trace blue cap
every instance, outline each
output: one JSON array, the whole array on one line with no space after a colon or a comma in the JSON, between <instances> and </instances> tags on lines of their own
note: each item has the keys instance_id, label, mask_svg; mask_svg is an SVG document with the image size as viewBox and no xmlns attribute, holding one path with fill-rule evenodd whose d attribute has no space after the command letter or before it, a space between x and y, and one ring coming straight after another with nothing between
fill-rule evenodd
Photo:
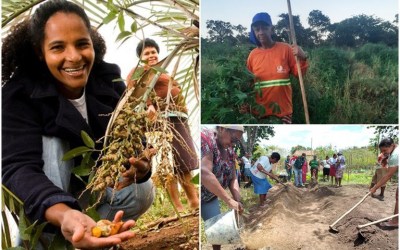
<instances>
[{"instance_id":1,"label":"blue cap","mask_svg":"<svg viewBox=\"0 0 400 250\"><path fill-rule=\"evenodd\" d=\"M265 12L261 12L263 13L258 13L253 17L252 22L250 29L250 41L254 44L258 46L261 46L260 42L257 39L252 28L253 25L258 22L262 22L268 25L268 26L272 26L272 23L271 18L269 14Z\"/></svg>"}]
</instances>

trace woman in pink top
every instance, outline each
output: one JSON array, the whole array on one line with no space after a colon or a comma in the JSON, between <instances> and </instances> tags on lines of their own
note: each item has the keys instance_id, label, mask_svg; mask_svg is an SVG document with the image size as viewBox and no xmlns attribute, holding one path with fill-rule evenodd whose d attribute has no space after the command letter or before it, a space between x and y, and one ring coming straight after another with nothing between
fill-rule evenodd
<instances>
[{"instance_id":1,"label":"woman in pink top","mask_svg":"<svg viewBox=\"0 0 400 250\"><path fill-rule=\"evenodd\" d=\"M302 182L304 183L306 182L306 178L308 170L308 164L307 160L305 160L302 167Z\"/></svg>"}]
</instances>

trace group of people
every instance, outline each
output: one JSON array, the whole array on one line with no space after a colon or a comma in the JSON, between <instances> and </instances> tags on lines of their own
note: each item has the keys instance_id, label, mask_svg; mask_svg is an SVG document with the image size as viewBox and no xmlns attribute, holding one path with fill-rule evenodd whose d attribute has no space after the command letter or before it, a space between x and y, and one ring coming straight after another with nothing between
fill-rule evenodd
<instances>
[{"instance_id":1,"label":"group of people","mask_svg":"<svg viewBox=\"0 0 400 250\"><path fill-rule=\"evenodd\" d=\"M333 157L326 156L325 160L319 161L316 155L313 156L313 159L308 162L306 158L306 154L304 153L300 156L293 155L292 158L288 155L285 161L284 165L287 175L287 179L289 182L294 174L294 185L297 187L304 187L306 180L308 171L310 168L310 178L312 183L318 183L318 175L320 168L322 168L323 174L323 181L328 181L330 175L332 184L334 179L336 187L341 187L341 182L343 177L343 173L346 166L346 160L341 151L336 154L333 154Z\"/></svg>"},{"instance_id":2,"label":"group of people","mask_svg":"<svg viewBox=\"0 0 400 250\"><path fill-rule=\"evenodd\" d=\"M9 35L3 39L2 50L2 183L23 202L26 216L33 223L49 222L44 231L48 233L49 241L54 236L54 232L60 232L75 248L88 249L113 246L134 237L134 233L129 229L135 225L135 220L148 210L153 202L155 190L151 180L151 168L149 159L138 159L128 156L130 165L122 175L117 190L108 187L105 195L96 209L101 218L117 222L123 221L123 225L117 234L112 237L97 238L91 235L91 230L97 223L82 211L88 202L78 197L86 185L70 172L75 165L74 160L65 162L61 160L68 150L84 145L81 136L81 131L85 131L96 143L95 147L99 152L103 146L102 142L110 117L126 88L124 81L114 81L122 78L118 65L108 63L103 60L106 50L105 42L99 33L91 26L89 17L81 7L71 1L61 0L50 0L41 4L30 17L20 22L10 29ZM186 105L182 100L181 87L164 72L157 82L153 92L162 99L171 96L170 115L167 119L174 125L173 145L176 174L188 198L190 207L197 210L199 204L198 191L190 181L191 171L198 168L198 160L188 126ZM145 65L139 66L147 70L158 63L159 47L152 39L145 39L137 47L137 55ZM182 211L183 207L180 201L176 182L171 182L167 188L178 210ZM147 102L148 115L150 119L162 111L162 107L157 107L156 103ZM127 80L129 88L134 87L136 82L129 75ZM185 140L186 145L179 145L177 138ZM171 81L172 89L168 90Z\"/></svg>"},{"instance_id":3,"label":"group of people","mask_svg":"<svg viewBox=\"0 0 400 250\"><path fill-rule=\"evenodd\" d=\"M219 125L214 129L204 127L201 132L201 216L203 220L207 220L221 213L220 206L220 201L225 202L230 208L242 213L244 209L241 199L239 184L237 173L237 156L233 148L241 138L244 132L244 127L240 125ZM260 156L252 165L250 159L250 154L246 153L241 160L248 165L244 169L248 181L254 183L254 192L259 195L259 203L260 207L264 207L268 190L272 187L267 178L268 176L281 184L281 180L276 175L272 173L272 166L280 160L280 153L274 152L269 156ZM220 249L220 245L213 245L213 249ZM231 195L225 191L226 187L230 190Z\"/></svg>"},{"instance_id":4,"label":"group of people","mask_svg":"<svg viewBox=\"0 0 400 250\"><path fill-rule=\"evenodd\" d=\"M201 215L203 220L207 220L221 213L220 208L220 201L224 201L230 208L242 213L244 209L241 199L236 169L237 157L233 147L240 139L243 134L244 130L243 126L237 125L219 125L215 130L207 128L203 128L201 135L201 172L202 176L201 197ZM280 161L280 154L275 152L268 156L262 156L257 159L254 164L250 164L244 169L249 182L253 183L254 187L254 193L259 194L259 206L264 208L268 191L272 186L269 182L267 177L276 180L279 184L281 181L276 174L272 174L272 165ZM378 170L371 184L370 192L373 197L381 199L385 185L392 176L398 173L398 148L392 139L383 139L379 146L381 154L379 163L388 167L387 171ZM324 178L328 176L328 170L335 169L335 175L330 177L336 178L336 186L340 188L342 175L347 161L341 152L337 152L330 160L328 156L322 162L324 170ZM306 155L304 152L301 156L291 158L288 156L284 163L288 170L294 169L295 181L295 185L300 187L303 183L303 166L307 165ZM321 165L316 156L309 162L311 171L317 176L319 166ZM381 226L389 228L398 228L398 218L397 217L387 222L381 223ZM241 159L243 163L251 162L250 155L247 151ZM396 193L396 202L394 210L394 214L398 214L398 187ZM375 195L375 193L381 187L381 195ZM220 245L213 245L213 249L220 249ZM231 196L224 189L229 188ZM330 165L329 168L325 165Z\"/></svg>"}]
</instances>

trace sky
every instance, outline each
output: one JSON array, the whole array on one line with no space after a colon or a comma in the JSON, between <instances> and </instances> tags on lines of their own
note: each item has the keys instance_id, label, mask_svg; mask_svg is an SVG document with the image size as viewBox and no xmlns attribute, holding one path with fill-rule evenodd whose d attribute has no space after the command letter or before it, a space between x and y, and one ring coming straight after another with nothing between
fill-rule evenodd
<instances>
[{"instance_id":1,"label":"sky","mask_svg":"<svg viewBox=\"0 0 400 250\"><path fill-rule=\"evenodd\" d=\"M299 145L312 148L323 147L332 145L332 147L338 150L342 150L356 146L359 147L368 146L369 142L369 139L374 137L374 129L368 129L366 125L292 125L288 126L284 125L277 125L279 126L274 126L275 136L269 139L268 141L264 140L260 143L265 146L274 145L289 150L293 147Z\"/></svg>"},{"instance_id":2,"label":"sky","mask_svg":"<svg viewBox=\"0 0 400 250\"><path fill-rule=\"evenodd\" d=\"M271 146L276 146L287 151L282 153L290 152L291 148L298 145L315 149L319 147L331 146L338 151L354 147L361 147L369 145L369 139L374 137L374 128L367 129L368 125L274 125L275 136L270 138L267 140L261 140L260 144L264 147ZM203 125L202 127L216 128L214 126L207 126Z\"/></svg>"},{"instance_id":3,"label":"sky","mask_svg":"<svg viewBox=\"0 0 400 250\"><path fill-rule=\"evenodd\" d=\"M325 15L329 17L332 23L339 22L350 17L362 14L375 16L387 21L393 21L399 9L398 0L336 0L332 1L320 0L290 0L293 15L299 15L301 22L304 27L308 27L307 18L309 13L313 10L319 10ZM264 1L256 0L248 0L244 1L238 0L202 0L200 5L201 7L201 18L202 36L205 36L206 32L205 25L207 20L219 20L229 22L233 25L242 25L249 31L252 18L256 13L262 12L266 12L270 14L273 24L276 24L280 14L284 13L288 13L287 1L283 0L279 1L275 0Z\"/></svg>"}]
</instances>

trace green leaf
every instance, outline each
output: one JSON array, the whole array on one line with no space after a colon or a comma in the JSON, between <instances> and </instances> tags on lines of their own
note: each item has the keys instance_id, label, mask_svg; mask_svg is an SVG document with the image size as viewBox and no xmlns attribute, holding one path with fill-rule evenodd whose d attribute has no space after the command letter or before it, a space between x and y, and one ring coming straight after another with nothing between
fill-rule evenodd
<instances>
[{"instance_id":1,"label":"green leaf","mask_svg":"<svg viewBox=\"0 0 400 250\"><path fill-rule=\"evenodd\" d=\"M134 21L131 26L130 28L131 28L132 33L136 33L138 29L138 26L136 21Z\"/></svg>"},{"instance_id":2,"label":"green leaf","mask_svg":"<svg viewBox=\"0 0 400 250\"><path fill-rule=\"evenodd\" d=\"M67 245L67 250L68 248L69 250L68 245L71 245L71 243L67 241L61 233L56 233L54 237L49 246L48 250L55 250L64 249Z\"/></svg>"},{"instance_id":3,"label":"green leaf","mask_svg":"<svg viewBox=\"0 0 400 250\"><path fill-rule=\"evenodd\" d=\"M124 31L122 32L117 36L116 41L119 41L125 38L126 37L130 36L133 34L129 31Z\"/></svg>"},{"instance_id":4,"label":"green leaf","mask_svg":"<svg viewBox=\"0 0 400 250\"><path fill-rule=\"evenodd\" d=\"M11 247L12 243L11 242L11 233L9 223L10 218L6 216L6 212L4 211L2 211L2 222L3 224L1 236L2 238L2 246L3 248L7 248Z\"/></svg>"},{"instance_id":5,"label":"green leaf","mask_svg":"<svg viewBox=\"0 0 400 250\"><path fill-rule=\"evenodd\" d=\"M191 180L191 181L193 184L197 184L198 185L200 183L199 178L199 172L198 174L194 176Z\"/></svg>"},{"instance_id":6,"label":"green leaf","mask_svg":"<svg viewBox=\"0 0 400 250\"><path fill-rule=\"evenodd\" d=\"M101 219L99 214L95 208L93 207L89 209L86 212L86 214L90 217L95 221L97 221Z\"/></svg>"},{"instance_id":7,"label":"green leaf","mask_svg":"<svg viewBox=\"0 0 400 250\"><path fill-rule=\"evenodd\" d=\"M25 229L24 233L29 236L28 240L30 240L31 234L32 236L35 231L35 229L37 221L34 222L36 223L31 224ZM29 222L27 222L27 224L28 226ZM27 219L25 220L27 221Z\"/></svg>"},{"instance_id":8,"label":"green leaf","mask_svg":"<svg viewBox=\"0 0 400 250\"><path fill-rule=\"evenodd\" d=\"M88 176L90 174L91 170L91 168L87 166L79 166L74 168L70 171L74 174L80 176Z\"/></svg>"},{"instance_id":9,"label":"green leaf","mask_svg":"<svg viewBox=\"0 0 400 250\"><path fill-rule=\"evenodd\" d=\"M76 148L75 148L69 151L63 156L62 160L65 161L72 159L77 156L82 155L87 152L92 151L92 149L85 146L81 146Z\"/></svg>"},{"instance_id":10,"label":"green leaf","mask_svg":"<svg viewBox=\"0 0 400 250\"><path fill-rule=\"evenodd\" d=\"M20 210L18 227L20 234L21 239L24 240L29 240L29 234L26 233L26 231L28 227L25 215L23 208L22 210Z\"/></svg>"},{"instance_id":11,"label":"green leaf","mask_svg":"<svg viewBox=\"0 0 400 250\"><path fill-rule=\"evenodd\" d=\"M40 236L41 236L42 232L44 228L47 224L47 222L45 222L39 225L40 226L35 226L34 228L34 232L35 232L33 236L30 240L31 247L32 246L36 246Z\"/></svg>"},{"instance_id":12,"label":"green leaf","mask_svg":"<svg viewBox=\"0 0 400 250\"><path fill-rule=\"evenodd\" d=\"M95 165L95 161L91 158L92 152L90 152L85 154L84 153L82 161L80 165L83 166L87 166L85 167L91 168Z\"/></svg>"},{"instance_id":13,"label":"green leaf","mask_svg":"<svg viewBox=\"0 0 400 250\"><path fill-rule=\"evenodd\" d=\"M111 12L103 19L103 23L106 24L107 24L116 18L118 13L116 12Z\"/></svg>"},{"instance_id":14,"label":"green leaf","mask_svg":"<svg viewBox=\"0 0 400 250\"><path fill-rule=\"evenodd\" d=\"M131 79L126 79L129 80L138 80L140 78L144 71L144 68L137 68L132 75Z\"/></svg>"},{"instance_id":15,"label":"green leaf","mask_svg":"<svg viewBox=\"0 0 400 250\"><path fill-rule=\"evenodd\" d=\"M157 66L153 66L152 69L157 70L155 71L163 73L167 73L169 72L164 69L164 68Z\"/></svg>"},{"instance_id":16,"label":"green leaf","mask_svg":"<svg viewBox=\"0 0 400 250\"><path fill-rule=\"evenodd\" d=\"M81 137L85 145L90 148L93 149L95 148L95 144L91 137L83 130L81 132Z\"/></svg>"},{"instance_id":17,"label":"green leaf","mask_svg":"<svg viewBox=\"0 0 400 250\"><path fill-rule=\"evenodd\" d=\"M119 11L118 18L118 25L121 32L125 31L125 21L123 13L123 11L121 11L120 13Z\"/></svg>"}]
</instances>

